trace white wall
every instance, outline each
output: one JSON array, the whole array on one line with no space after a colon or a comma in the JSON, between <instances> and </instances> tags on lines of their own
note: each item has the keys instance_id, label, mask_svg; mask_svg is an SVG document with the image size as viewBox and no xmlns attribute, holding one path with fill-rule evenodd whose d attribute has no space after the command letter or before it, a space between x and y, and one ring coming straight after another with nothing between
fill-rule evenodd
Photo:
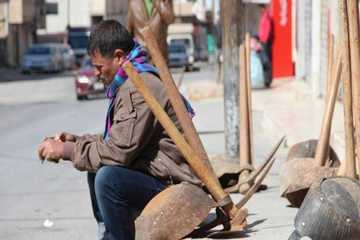
<instances>
[{"instance_id":1,"label":"white wall","mask_svg":"<svg viewBox=\"0 0 360 240\"><path fill-rule=\"evenodd\" d=\"M312 57L311 61L312 65L311 72L311 84L314 97L320 97L324 96L325 92L327 74L328 58L328 14L327 16L328 2L325 0L319 0L313 1L312 10L313 10L312 19Z\"/></svg>"},{"instance_id":2,"label":"white wall","mask_svg":"<svg viewBox=\"0 0 360 240\"><path fill-rule=\"evenodd\" d=\"M92 16L103 16L105 15L106 1L104 0L91 0L90 3L90 11Z\"/></svg>"},{"instance_id":3,"label":"white wall","mask_svg":"<svg viewBox=\"0 0 360 240\"><path fill-rule=\"evenodd\" d=\"M9 3L5 2L1 3L0 1L0 39L3 39L7 37L8 35L8 27L9 21L8 23L9 13Z\"/></svg>"},{"instance_id":4,"label":"white wall","mask_svg":"<svg viewBox=\"0 0 360 240\"><path fill-rule=\"evenodd\" d=\"M46 15L46 29L40 32L50 34L56 33L65 32L68 24L72 27L90 27L91 22L90 5L90 0L48 0L45 2L52 3L58 3L58 15Z\"/></svg>"}]
</instances>

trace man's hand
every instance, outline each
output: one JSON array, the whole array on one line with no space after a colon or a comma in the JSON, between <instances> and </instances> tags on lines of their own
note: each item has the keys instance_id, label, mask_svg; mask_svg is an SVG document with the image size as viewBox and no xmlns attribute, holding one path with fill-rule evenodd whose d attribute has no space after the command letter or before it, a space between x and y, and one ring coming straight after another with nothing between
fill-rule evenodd
<instances>
[{"instance_id":1,"label":"man's hand","mask_svg":"<svg viewBox=\"0 0 360 240\"><path fill-rule=\"evenodd\" d=\"M55 135L54 140L62 142L66 142L67 141L71 142L75 142L77 137L77 136L70 133L64 132L60 132Z\"/></svg>"},{"instance_id":2,"label":"man's hand","mask_svg":"<svg viewBox=\"0 0 360 240\"><path fill-rule=\"evenodd\" d=\"M51 138L47 138L39 145L38 150L38 155L41 161L47 160L51 162L58 163L60 159L64 158L63 157L64 151L64 143Z\"/></svg>"}]
</instances>

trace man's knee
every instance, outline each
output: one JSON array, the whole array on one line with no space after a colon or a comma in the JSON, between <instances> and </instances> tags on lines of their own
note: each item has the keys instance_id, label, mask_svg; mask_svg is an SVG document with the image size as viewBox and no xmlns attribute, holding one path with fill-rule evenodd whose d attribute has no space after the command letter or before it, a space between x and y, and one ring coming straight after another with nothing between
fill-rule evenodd
<instances>
[{"instance_id":1,"label":"man's knee","mask_svg":"<svg viewBox=\"0 0 360 240\"><path fill-rule=\"evenodd\" d=\"M121 182L124 177L123 175L125 174L122 168L123 167L113 166L103 166L96 172L95 183L95 189L96 195L100 197L101 195L114 194L116 190L117 193L121 192L121 187L122 183Z\"/></svg>"}]
</instances>

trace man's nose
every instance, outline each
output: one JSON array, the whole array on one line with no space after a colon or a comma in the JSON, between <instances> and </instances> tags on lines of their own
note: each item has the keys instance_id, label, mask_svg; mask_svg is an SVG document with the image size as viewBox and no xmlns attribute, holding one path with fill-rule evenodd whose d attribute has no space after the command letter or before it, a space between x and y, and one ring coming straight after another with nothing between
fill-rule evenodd
<instances>
[{"instance_id":1,"label":"man's nose","mask_svg":"<svg viewBox=\"0 0 360 240\"><path fill-rule=\"evenodd\" d=\"M100 77L101 73L96 67L94 70L94 72L96 77Z\"/></svg>"}]
</instances>

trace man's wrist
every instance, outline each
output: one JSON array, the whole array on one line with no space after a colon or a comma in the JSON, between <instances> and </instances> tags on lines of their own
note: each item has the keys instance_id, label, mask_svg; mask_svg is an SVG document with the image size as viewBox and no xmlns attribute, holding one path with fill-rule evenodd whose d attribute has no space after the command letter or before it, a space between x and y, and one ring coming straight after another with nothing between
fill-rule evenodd
<instances>
[{"instance_id":1,"label":"man's wrist","mask_svg":"<svg viewBox=\"0 0 360 240\"><path fill-rule=\"evenodd\" d=\"M66 160L72 160L71 157L72 157L75 146L75 144L76 143L67 141L63 143L63 159Z\"/></svg>"}]
</instances>

